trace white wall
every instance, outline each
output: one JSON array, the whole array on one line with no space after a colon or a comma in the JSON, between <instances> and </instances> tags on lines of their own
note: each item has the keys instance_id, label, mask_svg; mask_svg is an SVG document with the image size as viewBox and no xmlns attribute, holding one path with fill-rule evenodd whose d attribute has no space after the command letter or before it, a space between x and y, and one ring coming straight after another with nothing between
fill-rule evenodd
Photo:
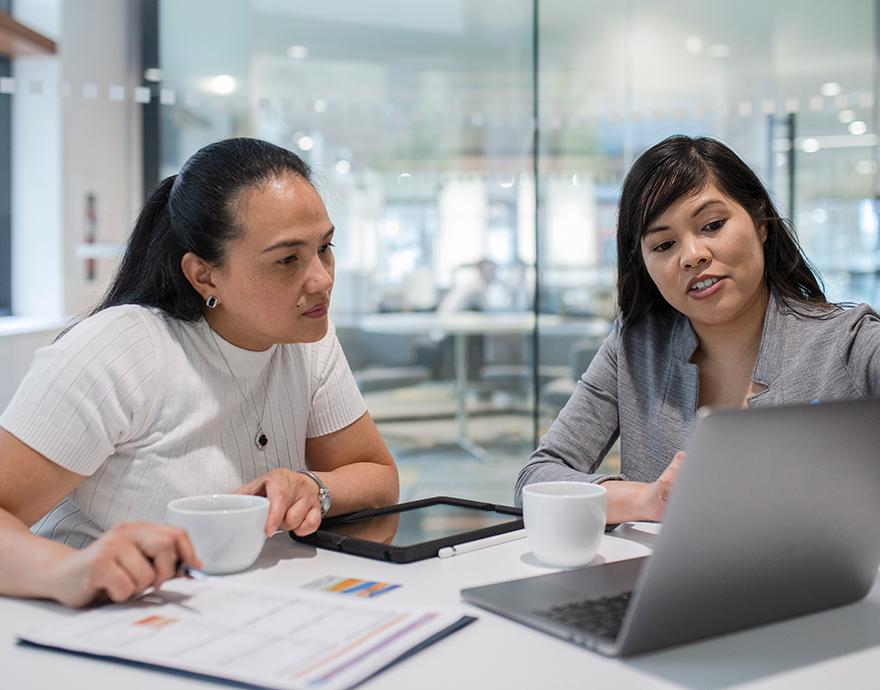
<instances>
[{"instance_id":1,"label":"white wall","mask_svg":"<svg viewBox=\"0 0 880 690\"><path fill-rule=\"evenodd\" d=\"M97 281L86 281L84 260L74 254L85 233L85 194L96 194L98 215L97 238L99 242L120 243L126 239L141 201L140 106L133 102L133 87L140 84L137 25L129 3L115 0L15 0L15 18L58 42L57 55L14 59L12 70L17 84L12 103L12 240L13 318L0 320L0 410L5 407L27 370L37 347L50 343L70 315L84 311L101 296L116 265L113 259L98 260ZM110 101L109 86L125 86L125 100Z\"/></svg>"},{"instance_id":2,"label":"white wall","mask_svg":"<svg viewBox=\"0 0 880 690\"><path fill-rule=\"evenodd\" d=\"M14 314L55 318L63 313L63 241L61 217L61 128L60 57L40 56L14 59L12 73L17 82L12 104L12 308ZM21 0L15 3L16 19L54 39L58 39L61 31L61 1L37 2L33 0Z\"/></svg>"},{"instance_id":3,"label":"white wall","mask_svg":"<svg viewBox=\"0 0 880 690\"><path fill-rule=\"evenodd\" d=\"M13 103L12 225L13 243L13 314L54 318L83 311L101 296L116 265L113 260L98 260L96 281L86 280L84 260L76 257L76 248L86 233L85 200L88 193L97 195L97 241L120 244L126 238L140 203L140 107L132 101L133 88L140 83L137 33L128 3L111 0L79 0L73 4L54 0L20 0L15 4L16 18L58 41L59 51L56 55L15 59L12 70L17 82ZM108 89L116 84L125 87L125 100L111 102Z\"/></svg>"},{"instance_id":4,"label":"white wall","mask_svg":"<svg viewBox=\"0 0 880 690\"><path fill-rule=\"evenodd\" d=\"M141 200L140 106L132 101L133 88L140 84L137 28L133 24L131 3L114 0L79 0L62 4L61 77L71 88L70 96L62 99L62 223L64 242L64 313L75 314L86 310L100 298L116 266L114 260L98 259L96 281L88 282L85 276L85 261L75 255L76 246L84 239L86 228L86 194L93 193L97 200L97 242L122 243L128 235ZM112 84L125 87L125 100L111 102L108 89ZM97 86L97 98L85 96L90 84Z\"/></svg>"}]
</instances>

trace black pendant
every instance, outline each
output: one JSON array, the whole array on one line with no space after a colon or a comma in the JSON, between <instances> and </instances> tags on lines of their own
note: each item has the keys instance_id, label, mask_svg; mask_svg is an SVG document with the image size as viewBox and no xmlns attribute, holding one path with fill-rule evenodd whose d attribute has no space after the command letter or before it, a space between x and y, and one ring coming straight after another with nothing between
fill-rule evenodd
<instances>
[{"instance_id":1,"label":"black pendant","mask_svg":"<svg viewBox=\"0 0 880 690\"><path fill-rule=\"evenodd\" d=\"M259 429L255 437L255 444L258 450L264 450L269 441L268 437L262 429Z\"/></svg>"}]
</instances>

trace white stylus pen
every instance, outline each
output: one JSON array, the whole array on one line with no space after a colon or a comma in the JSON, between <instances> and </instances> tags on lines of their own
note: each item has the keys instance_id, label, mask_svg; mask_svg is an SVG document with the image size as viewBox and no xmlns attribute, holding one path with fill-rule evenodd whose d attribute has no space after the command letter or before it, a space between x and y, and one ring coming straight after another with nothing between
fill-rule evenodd
<instances>
[{"instance_id":1,"label":"white stylus pen","mask_svg":"<svg viewBox=\"0 0 880 690\"><path fill-rule=\"evenodd\" d=\"M441 548L436 555L440 558L445 558L486 548L496 545L524 538L526 535L525 529L498 535L456 545Z\"/></svg>"}]
</instances>

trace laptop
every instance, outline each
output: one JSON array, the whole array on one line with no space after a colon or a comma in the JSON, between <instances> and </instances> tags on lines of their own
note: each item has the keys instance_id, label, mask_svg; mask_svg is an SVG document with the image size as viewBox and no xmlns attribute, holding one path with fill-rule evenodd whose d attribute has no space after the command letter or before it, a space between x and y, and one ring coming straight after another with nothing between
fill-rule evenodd
<instances>
[{"instance_id":1,"label":"laptop","mask_svg":"<svg viewBox=\"0 0 880 690\"><path fill-rule=\"evenodd\" d=\"M808 405L713 411L698 419L652 555L638 558L461 590L465 601L592 650L612 656L633 655L850 603L865 597L877 577L880 558L880 400L859 400Z\"/></svg>"}]
</instances>

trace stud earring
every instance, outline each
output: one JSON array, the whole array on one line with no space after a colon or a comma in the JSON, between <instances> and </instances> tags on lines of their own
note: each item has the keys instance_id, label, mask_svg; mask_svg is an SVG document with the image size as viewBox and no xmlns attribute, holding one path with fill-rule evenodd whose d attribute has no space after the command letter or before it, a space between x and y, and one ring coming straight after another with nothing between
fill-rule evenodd
<instances>
[{"instance_id":1,"label":"stud earring","mask_svg":"<svg viewBox=\"0 0 880 690\"><path fill-rule=\"evenodd\" d=\"M215 295L210 295L206 301L206 306L210 309L214 309L219 304L219 300Z\"/></svg>"}]
</instances>

